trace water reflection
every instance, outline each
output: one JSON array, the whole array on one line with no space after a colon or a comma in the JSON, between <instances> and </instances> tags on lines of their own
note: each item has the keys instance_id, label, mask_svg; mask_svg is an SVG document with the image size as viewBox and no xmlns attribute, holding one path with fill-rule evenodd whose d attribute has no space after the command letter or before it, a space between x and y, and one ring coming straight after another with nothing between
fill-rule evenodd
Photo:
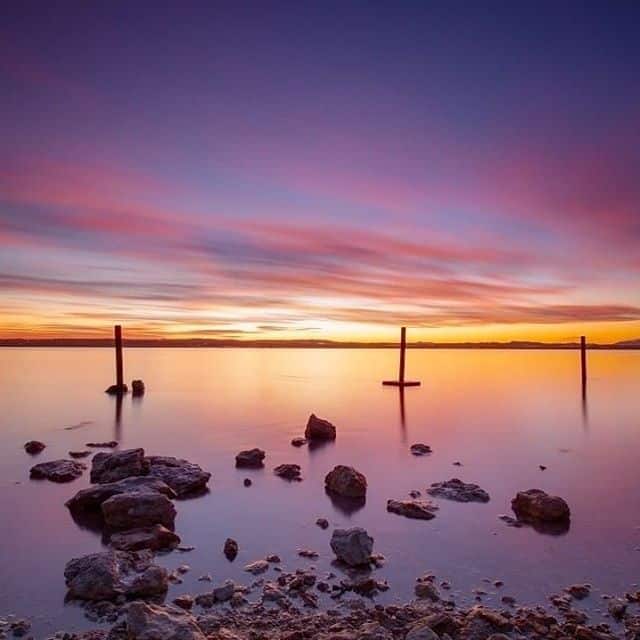
<instances>
[{"instance_id":1,"label":"water reflection","mask_svg":"<svg viewBox=\"0 0 640 640\"><path fill-rule=\"evenodd\" d=\"M325 488L325 493L329 498L334 508L339 512L348 517L350 517L365 506L366 502L366 497L349 497L341 496L332 492Z\"/></svg>"},{"instance_id":2,"label":"water reflection","mask_svg":"<svg viewBox=\"0 0 640 640\"><path fill-rule=\"evenodd\" d=\"M123 394L115 394L115 409L114 432L114 440L120 442L122 438L122 429L121 424L122 418L122 414Z\"/></svg>"}]
</instances>

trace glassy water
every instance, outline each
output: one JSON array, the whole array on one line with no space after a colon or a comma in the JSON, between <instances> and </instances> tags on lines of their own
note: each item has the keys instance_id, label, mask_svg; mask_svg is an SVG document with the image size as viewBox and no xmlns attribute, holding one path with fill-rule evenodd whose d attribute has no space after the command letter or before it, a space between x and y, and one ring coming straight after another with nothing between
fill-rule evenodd
<instances>
[{"instance_id":1,"label":"glassy water","mask_svg":"<svg viewBox=\"0 0 640 640\"><path fill-rule=\"evenodd\" d=\"M403 403L398 390L379 384L397 372L397 353L391 350L198 349L128 349L125 354L126 379L144 378L148 391L143 399L124 398L121 407L102 391L113 381L113 353L107 349L0 349L0 613L32 617L36 638L47 632L92 627L78 607L64 604L64 565L70 558L102 549L100 535L74 524L63 501L88 484L88 474L70 484L29 481L29 468L35 463L62 457L90 441L117 439L123 448L144 447L148 453L188 458L213 473L209 495L177 503L176 529L184 543L197 547L192 553L161 556L158 561L171 569L187 562L192 568L182 585L170 587L169 595L205 593L211 586L196 579L211 572L215 584L229 578L248 585L252 581L242 566L269 553L279 553L287 570L314 564L320 574L332 568L329 540L333 527L364 526L375 539L375 550L384 554L388 562L375 576L388 579L391 589L379 601L405 601L411 597L415 578L427 571L451 582L453 597L460 603L472 602L474 587L491 592L483 601L498 605L502 595L513 595L522 603L539 602L573 582L591 582L598 588L583 607L604 608L601 593L622 593L640 579L640 395L639 390L640 352L596 352L589 354L588 393L582 401L578 352L423 350L408 351L408 377L421 380L423 386L405 390ZM566 498L572 509L571 529L560 537L507 527L497 516L510 512L510 501L517 491L537 487ZM411 520L385 512L386 499L408 497L408 491L454 477L479 484L492 495L489 504L461 504L439 500L440 509L434 521ZM365 505L353 510L334 503L324 492L324 475L336 464L350 464L368 476L369 488ZM291 447L290 438L301 435L310 412L331 420L339 428L337 442L315 449ZM249 472L233 467L237 451L258 446L267 451L266 469ZM290 483L272 475L273 466L291 461L302 465L304 482ZM240 556L230 564L221 553L227 536L239 540ZM45 441L47 449L34 459L21 449L30 438ZM431 445L432 456L413 458L407 448L416 441ZM320 552L318 561L303 560L295 553L300 546ZM327 517L332 525L326 532L314 525L317 517ZM482 580L503 579L505 586L497 590ZM254 480L250 489L243 486L245 476Z\"/></svg>"}]
</instances>

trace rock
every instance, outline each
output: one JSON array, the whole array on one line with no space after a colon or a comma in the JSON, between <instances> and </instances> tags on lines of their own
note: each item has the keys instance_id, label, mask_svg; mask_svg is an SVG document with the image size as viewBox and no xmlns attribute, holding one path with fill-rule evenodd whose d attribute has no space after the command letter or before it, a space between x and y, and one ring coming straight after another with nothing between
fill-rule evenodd
<instances>
[{"instance_id":1,"label":"rock","mask_svg":"<svg viewBox=\"0 0 640 640\"><path fill-rule=\"evenodd\" d=\"M22 637L27 634L31 627L31 623L25 619L20 619L10 623L10 627L11 633L14 637Z\"/></svg>"},{"instance_id":2,"label":"rock","mask_svg":"<svg viewBox=\"0 0 640 640\"><path fill-rule=\"evenodd\" d=\"M627 609L627 602L619 599L613 599L608 602L607 608L609 613L616 621L620 621L625 616Z\"/></svg>"},{"instance_id":3,"label":"rock","mask_svg":"<svg viewBox=\"0 0 640 640\"><path fill-rule=\"evenodd\" d=\"M421 500L387 500L387 511L401 515L409 518L429 520L434 518L438 507L429 501Z\"/></svg>"},{"instance_id":4,"label":"rock","mask_svg":"<svg viewBox=\"0 0 640 640\"><path fill-rule=\"evenodd\" d=\"M419 622L410 629L405 637L405 640L439 640L439 636L434 632L429 625L423 622Z\"/></svg>"},{"instance_id":5,"label":"rock","mask_svg":"<svg viewBox=\"0 0 640 640\"><path fill-rule=\"evenodd\" d=\"M501 597L501 602L509 606L515 606L516 602L516 598L506 595Z\"/></svg>"},{"instance_id":6,"label":"rock","mask_svg":"<svg viewBox=\"0 0 640 640\"><path fill-rule=\"evenodd\" d=\"M547 469L547 466L543 465L539 465L539 469L543 471Z\"/></svg>"},{"instance_id":7,"label":"rock","mask_svg":"<svg viewBox=\"0 0 640 640\"><path fill-rule=\"evenodd\" d=\"M153 551L176 549L180 542L180 537L176 534L160 524L157 524L152 526L134 529L113 534L110 539L111 546L117 549L127 551L136 551L144 549L149 549Z\"/></svg>"},{"instance_id":8,"label":"rock","mask_svg":"<svg viewBox=\"0 0 640 640\"><path fill-rule=\"evenodd\" d=\"M110 395L122 395L128 393L128 388L126 384L116 385L118 384L113 384L108 387L104 392Z\"/></svg>"},{"instance_id":9,"label":"rock","mask_svg":"<svg viewBox=\"0 0 640 640\"><path fill-rule=\"evenodd\" d=\"M231 599L234 593L235 589L235 583L231 580L226 580L222 585L213 589L213 595L216 602L225 602Z\"/></svg>"},{"instance_id":10,"label":"rock","mask_svg":"<svg viewBox=\"0 0 640 640\"><path fill-rule=\"evenodd\" d=\"M270 601L274 602L286 600L286 595L275 583L271 582L266 582L263 587L262 597L264 601Z\"/></svg>"},{"instance_id":11,"label":"rock","mask_svg":"<svg viewBox=\"0 0 640 640\"><path fill-rule=\"evenodd\" d=\"M316 521L316 525L320 527L322 529L326 529L329 527L329 523L327 519L323 518L318 518Z\"/></svg>"},{"instance_id":12,"label":"rock","mask_svg":"<svg viewBox=\"0 0 640 640\"><path fill-rule=\"evenodd\" d=\"M336 440L336 427L331 423L326 420L319 418L314 414L310 414L305 431L305 438L308 440Z\"/></svg>"},{"instance_id":13,"label":"rock","mask_svg":"<svg viewBox=\"0 0 640 640\"><path fill-rule=\"evenodd\" d=\"M112 600L120 596L143 597L163 594L168 588L167 570L152 563L150 554L138 554L121 551L108 551L70 560L65 567L64 575L70 597L90 601Z\"/></svg>"},{"instance_id":14,"label":"rock","mask_svg":"<svg viewBox=\"0 0 640 640\"><path fill-rule=\"evenodd\" d=\"M393 634L378 622L366 622L360 626L357 636L352 636L357 640L393 640Z\"/></svg>"},{"instance_id":15,"label":"rock","mask_svg":"<svg viewBox=\"0 0 640 640\"><path fill-rule=\"evenodd\" d=\"M550 495L543 491L538 489L530 489L530 490L518 492L511 504L513 510L519 519L525 521L540 521L544 522L565 521L570 519L570 509L566 502L560 497Z\"/></svg>"},{"instance_id":16,"label":"rock","mask_svg":"<svg viewBox=\"0 0 640 640\"><path fill-rule=\"evenodd\" d=\"M137 448L110 453L102 452L97 453L92 459L91 478L91 482L100 484L118 481L133 476L139 476L146 475L149 470L149 464L145 461L143 448Z\"/></svg>"},{"instance_id":17,"label":"rock","mask_svg":"<svg viewBox=\"0 0 640 640\"><path fill-rule=\"evenodd\" d=\"M365 529L358 527L347 529L338 529L334 530L330 543L331 548L339 560L351 566L355 566L366 565L370 561L374 540Z\"/></svg>"},{"instance_id":18,"label":"rock","mask_svg":"<svg viewBox=\"0 0 640 640\"><path fill-rule=\"evenodd\" d=\"M224 544L223 551L224 554L229 561L233 561L236 557L239 549L238 544L234 539L227 538Z\"/></svg>"},{"instance_id":19,"label":"rock","mask_svg":"<svg viewBox=\"0 0 640 640\"><path fill-rule=\"evenodd\" d=\"M264 460L266 455L264 451L258 448L253 448L255 449L241 451L236 456L236 467L241 468L260 468L264 466Z\"/></svg>"},{"instance_id":20,"label":"rock","mask_svg":"<svg viewBox=\"0 0 640 640\"><path fill-rule=\"evenodd\" d=\"M295 447L301 447L308 443L307 442L306 438L300 437L296 437L291 440L291 445Z\"/></svg>"},{"instance_id":21,"label":"rock","mask_svg":"<svg viewBox=\"0 0 640 640\"><path fill-rule=\"evenodd\" d=\"M142 396L145 392L145 385L143 381L139 379L135 379L137 380L132 380L131 387L133 396Z\"/></svg>"},{"instance_id":22,"label":"rock","mask_svg":"<svg viewBox=\"0 0 640 640\"><path fill-rule=\"evenodd\" d=\"M206 637L191 614L177 607L152 605L142 602L132 602L127 609L127 640L206 640Z\"/></svg>"},{"instance_id":23,"label":"rock","mask_svg":"<svg viewBox=\"0 0 640 640\"><path fill-rule=\"evenodd\" d=\"M60 483L69 482L81 476L84 470L87 468L85 464L71 460L60 459L48 462L40 463L31 468L29 476L33 479L47 479L54 482Z\"/></svg>"},{"instance_id":24,"label":"rock","mask_svg":"<svg viewBox=\"0 0 640 640\"><path fill-rule=\"evenodd\" d=\"M245 487L249 487L252 486L252 482L251 479L247 478L246 477L243 481L243 483Z\"/></svg>"},{"instance_id":25,"label":"rock","mask_svg":"<svg viewBox=\"0 0 640 640\"><path fill-rule=\"evenodd\" d=\"M158 493L171 498L175 497L173 490L157 478L143 476L123 479L117 482L98 485L81 490L65 503L72 513L79 513L91 511L99 511L102 503L113 496L126 493Z\"/></svg>"},{"instance_id":26,"label":"rock","mask_svg":"<svg viewBox=\"0 0 640 640\"><path fill-rule=\"evenodd\" d=\"M421 492L418 490L411 490L409 493L410 497L414 499L416 499L420 497L421 496Z\"/></svg>"},{"instance_id":27,"label":"rock","mask_svg":"<svg viewBox=\"0 0 640 640\"><path fill-rule=\"evenodd\" d=\"M174 490L178 497L184 497L202 492L206 490L207 484L211 477L210 473L205 471L198 465L183 459L179 459L174 457L154 456L150 456L146 458L149 465L149 475L161 479L170 487Z\"/></svg>"},{"instance_id":28,"label":"rock","mask_svg":"<svg viewBox=\"0 0 640 640\"><path fill-rule=\"evenodd\" d=\"M414 589L415 595L421 599L427 599L436 602L440 600L440 595L438 590L433 581L433 576L427 575L417 579Z\"/></svg>"},{"instance_id":29,"label":"rock","mask_svg":"<svg viewBox=\"0 0 640 640\"><path fill-rule=\"evenodd\" d=\"M418 443L411 445L410 450L413 455L418 456L423 456L432 453L431 447L425 444L421 443Z\"/></svg>"},{"instance_id":30,"label":"rock","mask_svg":"<svg viewBox=\"0 0 640 640\"><path fill-rule=\"evenodd\" d=\"M76 459L84 458L89 456L93 452L85 450L84 450L82 451L70 451L68 452L70 457Z\"/></svg>"},{"instance_id":31,"label":"rock","mask_svg":"<svg viewBox=\"0 0 640 640\"><path fill-rule=\"evenodd\" d=\"M274 468L274 473L278 476L291 481L301 481L301 469L300 465L296 464L282 464Z\"/></svg>"},{"instance_id":32,"label":"rock","mask_svg":"<svg viewBox=\"0 0 640 640\"><path fill-rule=\"evenodd\" d=\"M24 450L29 454L34 455L38 454L43 451L46 447L46 445L39 441L34 440L24 443Z\"/></svg>"},{"instance_id":33,"label":"rock","mask_svg":"<svg viewBox=\"0 0 640 640\"><path fill-rule=\"evenodd\" d=\"M455 477L451 480L432 484L427 490L427 493L432 496L462 502L480 502L485 503L490 500L489 494L484 490L480 488L477 484L465 483Z\"/></svg>"},{"instance_id":34,"label":"rock","mask_svg":"<svg viewBox=\"0 0 640 640\"><path fill-rule=\"evenodd\" d=\"M591 591L591 586L587 584L573 584L564 590L577 600L581 600L589 596Z\"/></svg>"},{"instance_id":35,"label":"rock","mask_svg":"<svg viewBox=\"0 0 640 640\"><path fill-rule=\"evenodd\" d=\"M118 442L116 441L110 441L106 442L92 442L86 443L86 445L85 446L93 448L114 448L118 446Z\"/></svg>"},{"instance_id":36,"label":"rock","mask_svg":"<svg viewBox=\"0 0 640 640\"><path fill-rule=\"evenodd\" d=\"M254 575L258 575L264 573L269 567L269 563L265 560L258 560L244 566L244 570Z\"/></svg>"},{"instance_id":37,"label":"rock","mask_svg":"<svg viewBox=\"0 0 640 640\"><path fill-rule=\"evenodd\" d=\"M183 594L173 599L174 604L182 609L187 610L191 610L194 604L194 598L189 594Z\"/></svg>"},{"instance_id":38,"label":"rock","mask_svg":"<svg viewBox=\"0 0 640 640\"><path fill-rule=\"evenodd\" d=\"M176 514L176 510L171 500L161 493L153 492L136 492L134 493L123 493L112 496L103 502L101 506L102 515L106 524L113 529L130 529L150 526L160 524L172 530Z\"/></svg>"},{"instance_id":39,"label":"rock","mask_svg":"<svg viewBox=\"0 0 640 640\"><path fill-rule=\"evenodd\" d=\"M367 481L364 475L351 467L342 465L337 465L325 478L325 485L327 490L338 495L346 497L361 498L366 495L367 485Z\"/></svg>"},{"instance_id":40,"label":"rock","mask_svg":"<svg viewBox=\"0 0 640 640\"><path fill-rule=\"evenodd\" d=\"M299 556L304 558L311 559L316 559L320 556L319 555L316 551L309 549L299 549L297 552Z\"/></svg>"},{"instance_id":41,"label":"rock","mask_svg":"<svg viewBox=\"0 0 640 640\"><path fill-rule=\"evenodd\" d=\"M270 563L280 563L281 559L279 555L275 554L270 554L265 557L266 561Z\"/></svg>"}]
</instances>

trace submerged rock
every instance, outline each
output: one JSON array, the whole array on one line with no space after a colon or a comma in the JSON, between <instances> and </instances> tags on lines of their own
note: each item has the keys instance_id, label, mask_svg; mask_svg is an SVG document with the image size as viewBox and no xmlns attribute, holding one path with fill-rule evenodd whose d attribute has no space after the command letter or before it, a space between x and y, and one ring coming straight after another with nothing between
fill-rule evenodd
<instances>
[{"instance_id":1,"label":"submerged rock","mask_svg":"<svg viewBox=\"0 0 640 640\"><path fill-rule=\"evenodd\" d=\"M136 551L144 549L149 549L153 551L167 550L176 548L180 543L180 537L159 523L152 526L139 528L113 534L110 539L111 546L119 550L130 551Z\"/></svg>"},{"instance_id":2,"label":"submerged rock","mask_svg":"<svg viewBox=\"0 0 640 640\"><path fill-rule=\"evenodd\" d=\"M68 452L70 457L76 459L84 458L87 457L92 454L92 452L87 450L82 450L84 451L70 451Z\"/></svg>"},{"instance_id":3,"label":"submerged rock","mask_svg":"<svg viewBox=\"0 0 640 640\"><path fill-rule=\"evenodd\" d=\"M427 490L428 495L460 502L480 502L485 503L490 500L489 494L476 484L466 483L457 478L450 479L452 480L432 484Z\"/></svg>"},{"instance_id":4,"label":"submerged rock","mask_svg":"<svg viewBox=\"0 0 640 640\"><path fill-rule=\"evenodd\" d=\"M591 586L587 584L573 584L564 590L571 595L575 599L581 600L589 596L591 592Z\"/></svg>"},{"instance_id":5,"label":"submerged rock","mask_svg":"<svg viewBox=\"0 0 640 640\"><path fill-rule=\"evenodd\" d=\"M214 588L212 592L216 602L225 602L231 599L234 593L235 589L235 583L231 580L226 580L222 585Z\"/></svg>"},{"instance_id":6,"label":"submerged rock","mask_svg":"<svg viewBox=\"0 0 640 640\"><path fill-rule=\"evenodd\" d=\"M165 593L168 587L167 573L165 569L152 563L150 554L139 554L120 551L109 551L89 555L70 560L65 567L64 574L69 596L73 598L92 601L111 600L123 595L129 597L146 597Z\"/></svg>"},{"instance_id":7,"label":"submerged rock","mask_svg":"<svg viewBox=\"0 0 640 640\"><path fill-rule=\"evenodd\" d=\"M325 518L318 518L316 521L316 525L320 527L322 529L327 529L329 526L329 521Z\"/></svg>"},{"instance_id":8,"label":"submerged rock","mask_svg":"<svg viewBox=\"0 0 640 640\"><path fill-rule=\"evenodd\" d=\"M118 442L111 440L113 441L101 442L92 442L86 443L86 445L85 446L93 448L114 448L118 446Z\"/></svg>"},{"instance_id":9,"label":"submerged rock","mask_svg":"<svg viewBox=\"0 0 640 640\"><path fill-rule=\"evenodd\" d=\"M244 568L244 570L254 575L258 575L265 572L269 567L269 563L265 560L258 560L248 564Z\"/></svg>"},{"instance_id":10,"label":"submerged rock","mask_svg":"<svg viewBox=\"0 0 640 640\"><path fill-rule=\"evenodd\" d=\"M431 447L425 444L421 443L411 444L410 450L413 455L419 456L423 456L432 453Z\"/></svg>"},{"instance_id":11,"label":"submerged rock","mask_svg":"<svg viewBox=\"0 0 640 640\"><path fill-rule=\"evenodd\" d=\"M131 640L207 640L207 636L203 633L195 619L192 615L183 609L169 605L163 606L154 605L141 602L133 602L128 606L126 623L127 637Z\"/></svg>"},{"instance_id":12,"label":"submerged rock","mask_svg":"<svg viewBox=\"0 0 640 640\"><path fill-rule=\"evenodd\" d=\"M111 453L101 452L97 453L92 460L91 478L91 482L99 484L113 482L129 477L146 475L149 470L149 463L145 460L143 448L135 448Z\"/></svg>"},{"instance_id":13,"label":"submerged rock","mask_svg":"<svg viewBox=\"0 0 640 640\"><path fill-rule=\"evenodd\" d=\"M210 473L205 471L198 465L183 459L173 457L161 456L150 456L145 459L149 465L149 475L156 477L162 480L175 491L178 497L185 497L191 495L200 493L206 490L207 484L211 477Z\"/></svg>"},{"instance_id":14,"label":"submerged rock","mask_svg":"<svg viewBox=\"0 0 640 640\"><path fill-rule=\"evenodd\" d=\"M109 386L104 392L110 395L122 395L128 393L128 389L127 385L123 383L123 384L119 385L115 384Z\"/></svg>"},{"instance_id":15,"label":"submerged rock","mask_svg":"<svg viewBox=\"0 0 640 640\"><path fill-rule=\"evenodd\" d=\"M133 396L142 396L145 392L145 386L144 382L140 379L132 380L131 387Z\"/></svg>"},{"instance_id":16,"label":"submerged rock","mask_svg":"<svg viewBox=\"0 0 640 640\"><path fill-rule=\"evenodd\" d=\"M291 440L291 445L295 447L299 447L304 446L307 442L306 438L300 437L296 437Z\"/></svg>"},{"instance_id":17,"label":"submerged rock","mask_svg":"<svg viewBox=\"0 0 640 640\"><path fill-rule=\"evenodd\" d=\"M351 566L358 566L368 564L371 558L374 540L365 529L359 527L355 527L347 530L341 529L334 530L330 543L331 548L339 560Z\"/></svg>"},{"instance_id":18,"label":"submerged rock","mask_svg":"<svg viewBox=\"0 0 640 640\"><path fill-rule=\"evenodd\" d=\"M226 558L230 561L234 560L238 554L239 548L237 541L228 537L224 543L223 552Z\"/></svg>"},{"instance_id":19,"label":"submerged rock","mask_svg":"<svg viewBox=\"0 0 640 640\"><path fill-rule=\"evenodd\" d=\"M158 492L135 492L133 493L122 493L114 495L103 502L101 506L102 515L106 524L113 529L130 529L150 526L160 524L172 530L176 514L176 510L170 499Z\"/></svg>"},{"instance_id":20,"label":"submerged rock","mask_svg":"<svg viewBox=\"0 0 640 640\"><path fill-rule=\"evenodd\" d=\"M367 485L366 477L352 467L341 465L337 465L325 478L325 485L328 490L338 495L353 498L361 498L366 495Z\"/></svg>"},{"instance_id":21,"label":"submerged rock","mask_svg":"<svg viewBox=\"0 0 640 640\"><path fill-rule=\"evenodd\" d=\"M274 473L278 476L291 481L294 480L298 481L302 480L301 473L301 469L300 465L296 464L282 464L274 468Z\"/></svg>"},{"instance_id":22,"label":"submerged rock","mask_svg":"<svg viewBox=\"0 0 640 640\"><path fill-rule=\"evenodd\" d=\"M31 468L29 476L33 479L47 479L54 482L63 483L72 481L81 476L84 470L87 468L85 464L72 460L62 459L38 464Z\"/></svg>"},{"instance_id":23,"label":"submerged rock","mask_svg":"<svg viewBox=\"0 0 640 640\"><path fill-rule=\"evenodd\" d=\"M46 448L45 444L41 442L36 440L32 440L25 443L24 445L24 449L28 454L33 455L39 454L41 452Z\"/></svg>"},{"instance_id":24,"label":"submerged rock","mask_svg":"<svg viewBox=\"0 0 640 640\"><path fill-rule=\"evenodd\" d=\"M429 520L435 517L438 507L429 501L421 500L390 500L387 501L387 511L401 515L409 518Z\"/></svg>"},{"instance_id":25,"label":"submerged rock","mask_svg":"<svg viewBox=\"0 0 640 640\"><path fill-rule=\"evenodd\" d=\"M253 448L255 449L241 451L236 456L236 467L241 468L260 468L264 466L264 460L266 455L264 451L258 448Z\"/></svg>"},{"instance_id":26,"label":"submerged rock","mask_svg":"<svg viewBox=\"0 0 640 640\"><path fill-rule=\"evenodd\" d=\"M518 492L516 496L512 501L512 509L520 520L527 521L539 521L544 522L567 521L570 517L570 510L568 505L561 497L550 495L543 491L538 489L530 489L530 490Z\"/></svg>"},{"instance_id":27,"label":"submerged rock","mask_svg":"<svg viewBox=\"0 0 640 640\"><path fill-rule=\"evenodd\" d=\"M336 440L336 427L328 421L317 417L315 414L310 414L305 431L305 438L308 440Z\"/></svg>"}]
</instances>

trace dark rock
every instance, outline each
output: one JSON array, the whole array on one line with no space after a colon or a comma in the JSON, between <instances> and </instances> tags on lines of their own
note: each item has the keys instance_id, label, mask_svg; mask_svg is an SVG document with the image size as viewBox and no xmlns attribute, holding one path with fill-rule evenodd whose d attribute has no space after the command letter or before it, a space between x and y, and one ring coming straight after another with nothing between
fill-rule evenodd
<instances>
[{"instance_id":1,"label":"dark rock","mask_svg":"<svg viewBox=\"0 0 640 640\"><path fill-rule=\"evenodd\" d=\"M216 602L226 602L231 599L234 593L235 589L235 583L231 580L226 580L222 585L214 588L212 592Z\"/></svg>"},{"instance_id":2,"label":"dark rock","mask_svg":"<svg viewBox=\"0 0 640 640\"><path fill-rule=\"evenodd\" d=\"M189 594L183 594L173 599L174 604L182 609L187 610L191 610L194 604L194 598Z\"/></svg>"},{"instance_id":3,"label":"dark rock","mask_svg":"<svg viewBox=\"0 0 640 640\"><path fill-rule=\"evenodd\" d=\"M43 451L46 447L46 445L40 441L32 440L24 444L24 450L29 454L34 455L38 454Z\"/></svg>"},{"instance_id":4,"label":"dark rock","mask_svg":"<svg viewBox=\"0 0 640 640\"><path fill-rule=\"evenodd\" d=\"M420 621L410 628L405 637L405 640L439 640L439 637L427 623Z\"/></svg>"},{"instance_id":5,"label":"dark rock","mask_svg":"<svg viewBox=\"0 0 640 640\"><path fill-rule=\"evenodd\" d=\"M188 612L177 607L152 605L142 602L133 602L128 606L126 626L128 640L208 640L200 628L195 618Z\"/></svg>"},{"instance_id":6,"label":"dark rock","mask_svg":"<svg viewBox=\"0 0 640 640\"><path fill-rule=\"evenodd\" d=\"M417 579L416 584L414 589L416 597L423 599L427 599L436 602L440 600L440 594L434 582L434 577L428 574Z\"/></svg>"},{"instance_id":7,"label":"dark rock","mask_svg":"<svg viewBox=\"0 0 640 640\"><path fill-rule=\"evenodd\" d=\"M245 478L243 481L243 483L245 487L249 487L252 486L252 482L250 478Z\"/></svg>"},{"instance_id":8,"label":"dark rock","mask_svg":"<svg viewBox=\"0 0 640 640\"><path fill-rule=\"evenodd\" d=\"M305 438L308 440L336 440L336 427L328 421L317 417L315 414L310 414L305 431Z\"/></svg>"},{"instance_id":9,"label":"dark rock","mask_svg":"<svg viewBox=\"0 0 640 640\"><path fill-rule=\"evenodd\" d=\"M150 456L146 458L149 465L149 475L156 477L162 480L175 491L178 497L184 497L201 493L206 490L207 484L211 477L210 473L205 471L198 465L183 459L179 459L174 457L154 456Z\"/></svg>"},{"instance_id":10,"label":"dark rock","mask_svg":"<svg viewBox=\"0 0 640 640\"><path fill-rule=\"evenodd\" d=\"M130 551L136 551L144 549L149 549L153 551L167 550L176 548L180 543L180 536L159 524L153 526L134 529L113 534L110 539L111 546L119 550Z\"/></svg>"},{"instance_id":11,"label":"dark rock","mask_svg":"<svg viewBox=\"0 0 640 640\"><path fill-rule=\"evenodd\" d=\"M410 450L413 455L419 456L423 456L432 453L431 447L425 444L421 443L418 443L411 445Z\"/></svg>"},{"instance_id":12,"label":"dark rock","mask_svg":"<svg viewBox=\"0 0 640 640\"><path fill-rule=\"evenodd\" d=\"M587 584L573 584L564 590L577 600L581 600L589 596L591 592L591 586Z\"/></svg>"},{"instance_id":13,"label":"dark rock","mask_svg":"<svg viewBox=\"0 0 640 640\"><path fill-rule=\"evenodd\" d=\"M85 446L93 448L114 448L118 446L118 442L116 441L109 441L105 442L92 442L86 443L86 445Z\"/></svg>"},{"instance_id":14,"label":"dark rock","mask_svg":"<svg viewBox=\"0 0 640 640\"><path fill-rule=\"evenodd\" d=\"M238 553L239 549L238 544L234 539L227 538L224 544L223 551L224 555L229 561L233 561L236 557Z\"/></svg>"},{"instance_id":15,"label":"dark rock","mask_svg":"<svg viewBox=\"0 0 640 640\"><path fill-rule=\"evenodd\" d=\"M325 478L325 485L327 490L339 495L347 497L360 498L366 496L367 485L367 481L364 475L351 467L342 465L337 465Z\"/></svg>"},{"instance_id":16,"label":"dark rock","mask_svg":"<svg viewBox=\"0 0 640 640\"><path fill-rule=\"evenodd\" d=\"M296 447L300 447L305 445L307 442L306 438L300 437L295 437L297 438L293 438L291 442L292 446Z\"/></svg>"},{"instance_id":17,"label":"dark rock","mask_svg":"<svg viewBox=\"0 0 640 640\"><path fill-rule=\"evenodd\" d=\"M69 482L81 476L84 470L87 468L85 464L75 461L62 459L38 464L31 468L29 476L33 479L47 479L54 482L62 483Z\"/></svg>"},{"instance_id":18,"label":"dark rock","mask_svg":"<svg viewBox=\"0 0 640 640\"><path fill-rule=\"evenodd\" d=\"M145 460L143 448L135 448L111 453L101 452L97 453L92 459L91 478L91 482L100 484L114 482L133 476L142 476L147 474L149 470L149 463Z\"/></svg>"},{"instance_id":19,"label":"dark rock","mask_svg":"<svg viewBox=\"0 0 640 640\"><path fill-rule=\"evenodd\" d=\"M480 502L485 503L490 500L489 494L478 486L477 484L465 483L455 477L451 480L432 484L427 490L428 495L460 502Z\"/></svg>"},{"instance_id":20,"label":"dark rock","mask_svg":"<svg viewBox=\"0 0 640 640\"><path fill-rule=\"evenodd\" d=\"M369 564L373 547L374 539L370 536L365 529L359 527L355 527L347 530L341 529L337 529L333 532L330 545L338 560L342 561L351 566L357 566Z\"/></svg>"},{"instance_id":21,"label":"dark rock","mask_svg":"<svg viewBox=\"0 0 640 640\"><path fill-rule=\"evenodd\" d=\"M570 509L566 502L560 497L550 495L543 491L538 489L531 489L526 491L518 492L516 496L512 501L511 505L518 518L526 522L537 521L547 522L562 521L567 521L570 517Z\"/></svg>"},{"instance_id":22,"label":"dark rock","mask_svg":"<svg viewBox=\"0 0 640 640\"><path fill-rule=\"evenodd\" d=\"M131 386L133 396L142 396L145 392L145 385L143 381L138 379L132 381Z\"/></svg>"},{"instance_id":23,"label":"dark rock","mask_svg":"<svg viewBox=\"0 0 640 640\"><path fill-rule=\"evenodd\" d=\"M106 389L105 392L110 395L123 395L128 393L128 388L126 384L119 385L113 384Z\"/></svg>"},{"instance_id":24,"label":"dark rock","mask_svg":"<svg viewBox=\"0 0 640 640\"><path fill-rule=\"evenodd\" d=\"M101 508L105 524L114 529L131 529L145 527L160 524L172 530L176 514L176 510L170 499L158 492L135 492L133 493L122 493L114 495L103 502Z\"/></svg>"},{"instance_id":25,"label":"dark rock","mask_svg":"<svg viewBox=\"0 0 640 640\"><path fill-rule=\"evenodd\" d=\"M260 468L264 466L264 460L266 455L264 451L258 448L253 448L255 449L241 451L236 456L236 467L241 468Z\"/></svg>"},{"instance_id":26,"label":"dark rock","mask_svg":"<svg viewBox=\"0 0 640 640\"><path fill-rule=\"evenodd\" d=\"M22 619L16 620L10 623L10 627L11 633L14 637L22 637L27 634L31 627L31 624L28 620Z\"/></svg>"},{"instance_id":27,"label":"dark rock","mask_svg":"<svg viewBox=\"0 0 640 640\"><path fill-rule=\"evenodd\" d=\"M93 452L85 450L83 451L70 451L68 452L70 457L74 459L79 459L88 457Z\"/></svg>"},{"instance_id":28,"label":"dark rock","mask_svg":"<svg viewBox=\"0 0 640 640\"><path fill-rule=\"evenodd\" d=\"M302 480L301 475L301 469L300 465L296 464L282 464L274 468L274 473L278 476L291 481L294 480L298 481Z\"/></svg>"},{"instance_id":29,"label":"dark rock","mask_svg":"<svg viewBox=\"0 0 640 640\"><path fill-rule=\"evenodd\" d=\"M329 527L329 523L327 519L323 518L318 518L316 521L316 525L323 529L327 529Z\"/></svg>"},{"instance_id":30,"label":"dark rock","mask_svg":"<svg viewBox=\"0 0 640 640\"><path fill-rule=\"evenodd\" d=\"M387 500L387 511L401 515L409 518L429 520L434 518L438 507L429 501L421 500Z\"/></svg>"},{"instance_id":31,"label":"dark rock","mask_svg":"<svg viewBox=\"0 0 640 640\"><path fill-rule=\"evenodd\" d=\"M626 613L628 605L625 601L618 599L613 599L608 602L607 608L609 613L615 621L619 621L623 619Z\"/></svg>"},{"instance_id":32,"label":"dark rock","mask_svg":"<svg viewBox=\"0 0 640 640\"><path fill-rule=\"evenodd\" d=\"M269 563L265 560L258 560L248 564L244 568L244 570L254 575L258 575L265 572L269 567Z\"/></svg>"}]
</instances>

